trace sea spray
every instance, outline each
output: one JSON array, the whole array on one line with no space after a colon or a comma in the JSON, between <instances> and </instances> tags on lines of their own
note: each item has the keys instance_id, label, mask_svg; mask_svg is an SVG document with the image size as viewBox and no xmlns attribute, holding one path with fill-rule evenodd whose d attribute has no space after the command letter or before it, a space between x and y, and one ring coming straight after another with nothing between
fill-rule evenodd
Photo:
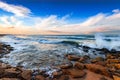
<instances>
[{"instance_id":1,"label":"sea spray","mask_svg":"<svg viewBox=\"0 0 120 80\"><path fill-rule=\"evenodd\" d=\"M95 37L95 42L96 48L101 48L99 49L103 48L107 48L109 50L116 49L114 50L120 51L120 36L115 36L111 37L101 34L96 34Z\"/></svg>"}]
</instances>

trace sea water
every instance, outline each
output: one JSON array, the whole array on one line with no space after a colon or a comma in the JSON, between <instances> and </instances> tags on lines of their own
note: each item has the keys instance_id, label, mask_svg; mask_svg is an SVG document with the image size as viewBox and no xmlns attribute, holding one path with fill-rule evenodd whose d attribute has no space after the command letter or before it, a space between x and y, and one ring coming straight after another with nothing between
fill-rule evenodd
<instances>
[{"instance_id":1,"label":"sea water","mask_svg":"<svg viewBox=\"0 0 120 80\"><path fill-rule=\"evenodd\" d=\"M81 45L90 46L88 47L97 48L106 48L109 50L114 49L118 51L120 51L120 35L110 35L96 34L94 35L6 35L2 37L0 37L0 42L2 42L10 45L15 48L14 49L11 53L6 55L2 58L1 59L3 62L8 63L13 66L22 66L27 69L50 68L54 66L56 66L64 63L68 63L69 61L65 58L65 54L73 53L74 54L82 56L84 55L88 55L92 57L94 57L95 56L92 51L92 50L87 51L89 52L82 51L84 50L80 47L73 44L75 43ZM100 55L96 52L96 54Z\"/></svg>"}]
</instances>

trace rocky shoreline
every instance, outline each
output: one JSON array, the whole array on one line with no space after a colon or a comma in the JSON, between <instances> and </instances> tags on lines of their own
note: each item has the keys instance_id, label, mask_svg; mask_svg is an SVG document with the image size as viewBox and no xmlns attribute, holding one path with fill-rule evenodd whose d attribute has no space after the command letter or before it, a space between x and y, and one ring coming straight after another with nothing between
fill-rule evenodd
<instances>
[{"instance_id":1,"label":"rocky shoreline","mask_svg":"<svg viewBox=\"0 0 120 80\"><path fill-rule=\"evenodd\" d=\"M120 53L115 51L111 52L104 49L106 54L105 53L105 58L101 57L92 58L89 56L88 55L80 56L73 54L69 54L65 55L65 59L66 57L69 61L69 63L62 64L58 66L56 66L56 69L53 73L52 71L52 75L47 74L45 70L28 70L24 69L21 67L20 66L16 67L11 66L2 62L0 62L0 80L120 80ZM7 44L0 43L0 57L4 56L4 55L9 53L14 49L9 45L5 45ZM84 49L87 49L89 47L84 47Z\"/></svg>"}]
</instances>

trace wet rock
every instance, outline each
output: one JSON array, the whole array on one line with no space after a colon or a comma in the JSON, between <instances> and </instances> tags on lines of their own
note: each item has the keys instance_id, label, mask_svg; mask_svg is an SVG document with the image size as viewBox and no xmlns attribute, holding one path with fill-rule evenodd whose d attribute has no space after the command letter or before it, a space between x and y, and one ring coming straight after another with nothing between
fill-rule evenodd
<instances>
[{"instance_id":1,"label":"wet rock","mask_svg":"<svg viewBox=\"0 0 120 80\"><path fill-rule=\"evenodd\" d=\"M108 59L116 59L114 58L116 57L111 54L107 54L106 57Z\"/></svg>"},{"instance_id":2,"label":"wet rock","mask_svg":"<svg viewBox=\"0 0 120 80\"><path fill-rule=\"evenodd\" d=\"M7 64L3 63L0 63L0 68L6 69L11 68L11 66Z\"/></svg>"},{"instance_id":3,"label":"wet rock","mask_svg":"<svg viewBox=\"0 0 120 80\"><path fill-rule=\"evenodd\" d=\"M116 80L120 80L120 77L115 75L113 75L113 79Z\"/></svg>"},{"instance_id":4,"label":"wet rock","mask_svg":"<svg viewBox=\"0 0 120 80\"><path fill-rule=\"evenodd\" d=\"M75 61L79 60L81 58L79 56L73 55L69 55L67 56L68 60Z\"/></svg>"},{"instance_id":5,"label":"wet rock","mask_svg":"<svg viewBox=\"0 0 120 80\"><path fill-rule=\"evenodd\" d=\"M107 68L100 65L92 64L85 64L85 67L89 70L99 74L102 74L106 76L111 77L111 75Z\"/></svg>"},{"instance_id":6,"label":"wet rock","mask_svg":"<svg viewBox=\"0 0 120 80\"><path fill-rule=\"evenodd\" d=\"M41 75L37 75L36 77L35 75L35 80L45 80L45 78Z\"/></svg>"},{"instance_id":7,"label":"wet rock","mask_svg":"<svg viewBox=\"0 0 120 80\"><path fill-rule=\"evenodd\" d=\"M75 62L74 67L75 68L76 68L81 70L85 68L84 64L79 62Z\"/></svg>"},{"instance_id":8,"label":"wet rock","mask_svg":"<svg viewBox=\"0 0 120 80\"><path fill-rule=\"evenodd\" d=\"M32 71L30 70L23 70L22 74L21 72L21 77L26 80L31 80L32 76L30 75L32 75Z\"/></svg>"},{"instance_id":9,"label":"wet rock","mask_svg":"<svg viewBox=\"0 0 120 80\"><path fill-rule=\"evenodd\" d=\"M52 73L54 79L55 78L60 77L62 75L62 71L56 71Z\"/></svg>"},{"instance_id":10,"label":"wet rock","mask_svg":"<svg viewBox=\"0 0 120 80\"><path fill-rule=\"evenodd\" d=\"M83 57L81 57L78 61L82 63L90 63L90 59L87 59Z\"/></svg>"},{"instance_id":11,"label":"wet rock","mask_svg":"<svg viewBox=\"0 0 120 80\"><path fill-rule=\"evenodd\" d=\"M16 78L20 73L18 70L17 72L15 68L9 68L11 69L6 69L4 70L4 74L1 76L3 77Z\"/></svg>"},{"instance_id":12,"label":"wet rock","mask_svg":"<svg viewBox=\"0 0 120 80\"><path fill-rule=\"evenodd\" d=\"M73 64L71 63L65 63L67 64L60 65L61 70L62 69L65 69L73 67Z\"/></svg>"},{"instance_id":13,"label":"wet rock","mask_svg":"<svg viewBox=\"0 0 120 80\"><path fill-rule=\"evenodd\" d=\"M68 75L62 75L59 79L60 80L70 80ZM57 80L58 80L58 79L57 79Z\"/></svg>"},{"instance_id":14,"label":"wet rock","mask_svg":"<svg viewBox=\"0 0 120 80\"><path fill-rule=\"evenodd\" d=\"M120 63L120 59L107 59L107 63Z\"/></svg>"},{"instance_id":15,"label":"wet rock","mask_svg":"<svg viewBox=\"0 0 120 80\"><path fill-rule=\"evenodd\" d=\"M96 58L91 60L92 63L99 62L100 61L104 61L104 58L100 57L96 57Z\"/></svg>"}]
</instances>

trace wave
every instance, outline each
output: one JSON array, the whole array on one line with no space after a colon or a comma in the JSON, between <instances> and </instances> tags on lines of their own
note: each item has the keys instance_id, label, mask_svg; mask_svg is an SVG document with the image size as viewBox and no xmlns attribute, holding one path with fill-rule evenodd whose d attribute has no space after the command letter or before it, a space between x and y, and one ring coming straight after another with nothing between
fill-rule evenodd
<instances>
[{"instance_id":1,"label":"wave","mask_svg":"<svg viewBox=\"0 0 120 80\"><path fill-rule=\"evenodd\" d=\"M74 41L61 41L61 43L66 44L72 45L78 47L79 45L79 43Z\"/></svg>"}]
</instances>

